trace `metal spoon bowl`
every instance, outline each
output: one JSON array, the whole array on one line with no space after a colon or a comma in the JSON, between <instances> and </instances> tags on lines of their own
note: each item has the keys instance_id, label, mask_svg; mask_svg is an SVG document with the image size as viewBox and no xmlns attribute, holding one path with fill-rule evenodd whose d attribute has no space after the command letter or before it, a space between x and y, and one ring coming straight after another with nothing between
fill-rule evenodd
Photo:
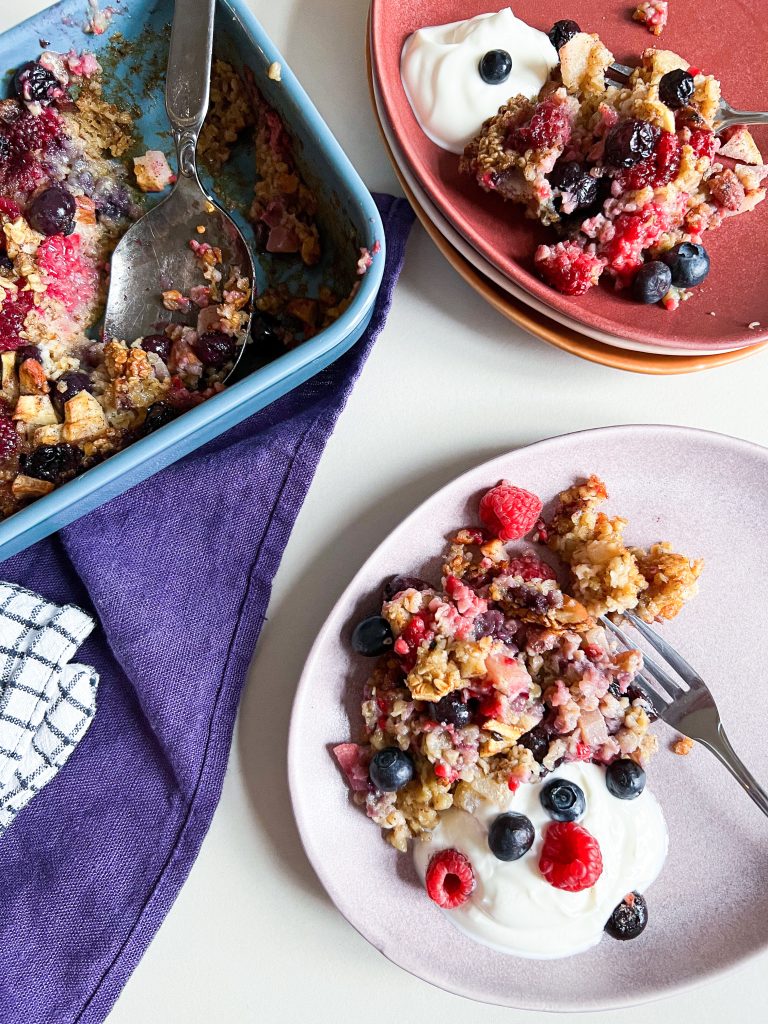
<instances>
[{"instance_id":1,"label":"metal spoon bowl","mask_svg":"<svg viewBox=\"0 0 768 1024\"><path fill-rule=\"evenodd\" d=\"M203 283L200 266L189 242L193 239L221 248L224 268L239 268L239 275L248 279L252 296L244 311L248 317L234 362L225 379L231 378L243 353L250 323L255 272L252 254L236 223L202 187L196 169L196 144L209 106L215 0L176 0L171 36L165 98L168 117L173 131L178 163L178 177L171 194L141 218L124 234L113 254L103 336L128 342L159 330L175 317L163 304L162 291L173 288L188 296L190 288ZM202 234L197 231L198 225L206 229Z\"/></svg>"}]
</instances>

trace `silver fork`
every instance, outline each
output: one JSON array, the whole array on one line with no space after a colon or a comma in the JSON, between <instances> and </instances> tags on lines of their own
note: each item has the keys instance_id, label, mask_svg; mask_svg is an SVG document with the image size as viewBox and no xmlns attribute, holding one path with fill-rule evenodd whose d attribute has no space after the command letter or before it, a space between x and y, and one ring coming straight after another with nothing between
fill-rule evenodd
<instances>
[{"instance_id":1,"label":"silver fork","mask_svg":"<svg viewBox=\"0 0 768 1024\"><path fill-rule=\"evenodd\" d=\"M685 659L650 627L632 612L625 612L624 617L655 650L680 679L675 679L656 662L644 654L644 668L637 680L658 718L708 749L727 768L762 811L768 817L768 794L747 769L735 752L724 730L718 709L710 691L700 676ZM637 649L625 631L605 616L601 616L601 623L608 628L626 649Z\"/></svg>"},{"instance_id":2,"label":"silver fork","mask_svg":"<svg viewBox=\"0 0 768 1024\"><path fill-rule=\"evenodd\" d=\"M738 125L763 124L768 124L768 112L748 111L741 111L734 109L731 105L721 98L713 123L714 131L718 133L730 127ZM613 63L607 69L613 79L618 80L619 84L624 84L629 77L636 69L629 66Z\"/></svg>"}]
</instances>

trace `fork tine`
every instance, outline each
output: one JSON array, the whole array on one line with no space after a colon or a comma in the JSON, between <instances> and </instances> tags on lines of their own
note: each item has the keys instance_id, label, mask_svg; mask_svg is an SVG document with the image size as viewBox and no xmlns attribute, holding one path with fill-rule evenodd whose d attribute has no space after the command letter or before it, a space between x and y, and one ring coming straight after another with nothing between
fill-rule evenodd
<instances>
[{"instance_id":1,"label":"fork tine","mask_svg":"<svg viewBox=\"0 0 768 1024\"><path fill-rule=\"evenodd\" d=\"M692 689L696 687L706 687L706 685L694 668L665 640L661 637L633 612L626 612L625 616L643 637Z\"/></svg>"},{"instance_id":2,"label":"fork tine","mask_svg":"<svg viewBox=\"0 0 768 1024\"><path fill-rule=\"evenodd\" d=\"M644 670L661 685L671 699L675 699L683 695L686 691L669 676L667 672L643 652ZM631 649L635 648L627 634L618 626L605 616L600 619Z\"/></svg>"},{"instance_id":3,"label":"fork tine","mask_svg":"<svg viewBox=\"0 0 768 1024\"><path fill-rule=\"evenodd\" d=\"M657 717L661 718L664 714L670 705L663 695L656 691L645 672L641 671L636 678L640 683L643 693L653 709ZM621 630L622 636L617 635L617 639L624 648L630 650L636 649L630 642Z\"/></svg>"}]
</instances>

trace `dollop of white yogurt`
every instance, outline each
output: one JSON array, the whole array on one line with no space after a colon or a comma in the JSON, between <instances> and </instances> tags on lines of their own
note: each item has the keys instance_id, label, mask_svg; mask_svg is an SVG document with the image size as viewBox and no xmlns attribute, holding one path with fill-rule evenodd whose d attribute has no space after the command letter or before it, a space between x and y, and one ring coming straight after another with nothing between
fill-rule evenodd
<instances>
[{"instance_id":1,"label":"dollop of white yogurt","mask_svg":"<svg viewBox=\"0 0 768 1024\"><path fill-rule=\"evenodd\" d=\"M615 798L606 787L604 769L594 764L574 763L562 766L545 779L564 778L580 785L586 796L586 812L579 822L599 841L604 871L592 888L574 893L554 888L537 868L545 829L552 820L539 802L542 783L524 784L501 806L482 801L473 815L457 808L444 812L430 842L415 843L414 858L418 873L424 880L429 860L439 850L453 848L464 854L471 862L477 885L472 897L461 907L445 911L454 925L473 939L502 952L526 958L555 959L577 954L599 943L606 923L614 909L630 891L645 892L662 869L668 847L668 835L661 807L647 788L633 801ZM497 859L488 846L488 829L497 815L511 810L526 815L534 825L536 837L530 850L518 861L506 862Z\"/></svg>"},{"instance_id":2,"label":"dollop of white yogurt","mask_svg":"<svg viewBox=\"0 0 768 1024\"><path fill-rule=\"evenodd\" d=\"M467 20L416 30L405 42L401 56L401 79L414 114L426 135L440 147L460 154L468 142L476 135L485 119L492 115L510 98L520 93L532 99L540 90L560 58L546 34L517 19L509 7L495 13L483 14ZM512 58L512 69L508 78L501 84L488 84L481 78L478 68L481 59L489 50L506 50Z\"/></svg>"}]
</instances>

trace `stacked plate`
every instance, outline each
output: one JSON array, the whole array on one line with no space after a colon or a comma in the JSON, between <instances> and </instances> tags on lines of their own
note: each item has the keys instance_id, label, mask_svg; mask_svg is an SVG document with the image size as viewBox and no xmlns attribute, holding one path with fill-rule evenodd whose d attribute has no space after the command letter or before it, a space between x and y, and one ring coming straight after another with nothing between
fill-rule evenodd
<instances>
[{"instance_id":1,"label":"stacked plate","mask_svg":"<svg viewBox=\"0 0 768 1024\"><path fill-rule=\"evenodd\" d=\"M400 76L400 56L405 39L416 29L465 19L502 7L501 0L373 0L369 19L368 70L372 102L382 136L400 182L423 225L445 257L467 282L503 315L542 340L591 361L618 368L654 374L683 373L725 364L748 356L768 346L768 290L760 270L768 259L768 201L746 216L735 218L706 239L714 270L692 299L674 312L633 303L625 294L598 287L578 299L564 296L543 284L533 273L532 254L540 237L540 227L497 197L486 194L458 171L458 157L434 144L421 129L411 109ZM694 0L678 0L661 46L696 58L696 63L720 77L729 100L742 109L761 109L760 77L750 76L738 45L725 54L716 37L710 39L694 11ZM639 54L651 41L643 28L628 18L624 1L572 0L567 15L589 30L595 29L620 58ZM515 0L514 14L535 27L546 30L559 15L543 11L539 0ZM739 0L721 0L722 14L735 33L752 31L738 11Z\"/></svg>"}]
</instances>

